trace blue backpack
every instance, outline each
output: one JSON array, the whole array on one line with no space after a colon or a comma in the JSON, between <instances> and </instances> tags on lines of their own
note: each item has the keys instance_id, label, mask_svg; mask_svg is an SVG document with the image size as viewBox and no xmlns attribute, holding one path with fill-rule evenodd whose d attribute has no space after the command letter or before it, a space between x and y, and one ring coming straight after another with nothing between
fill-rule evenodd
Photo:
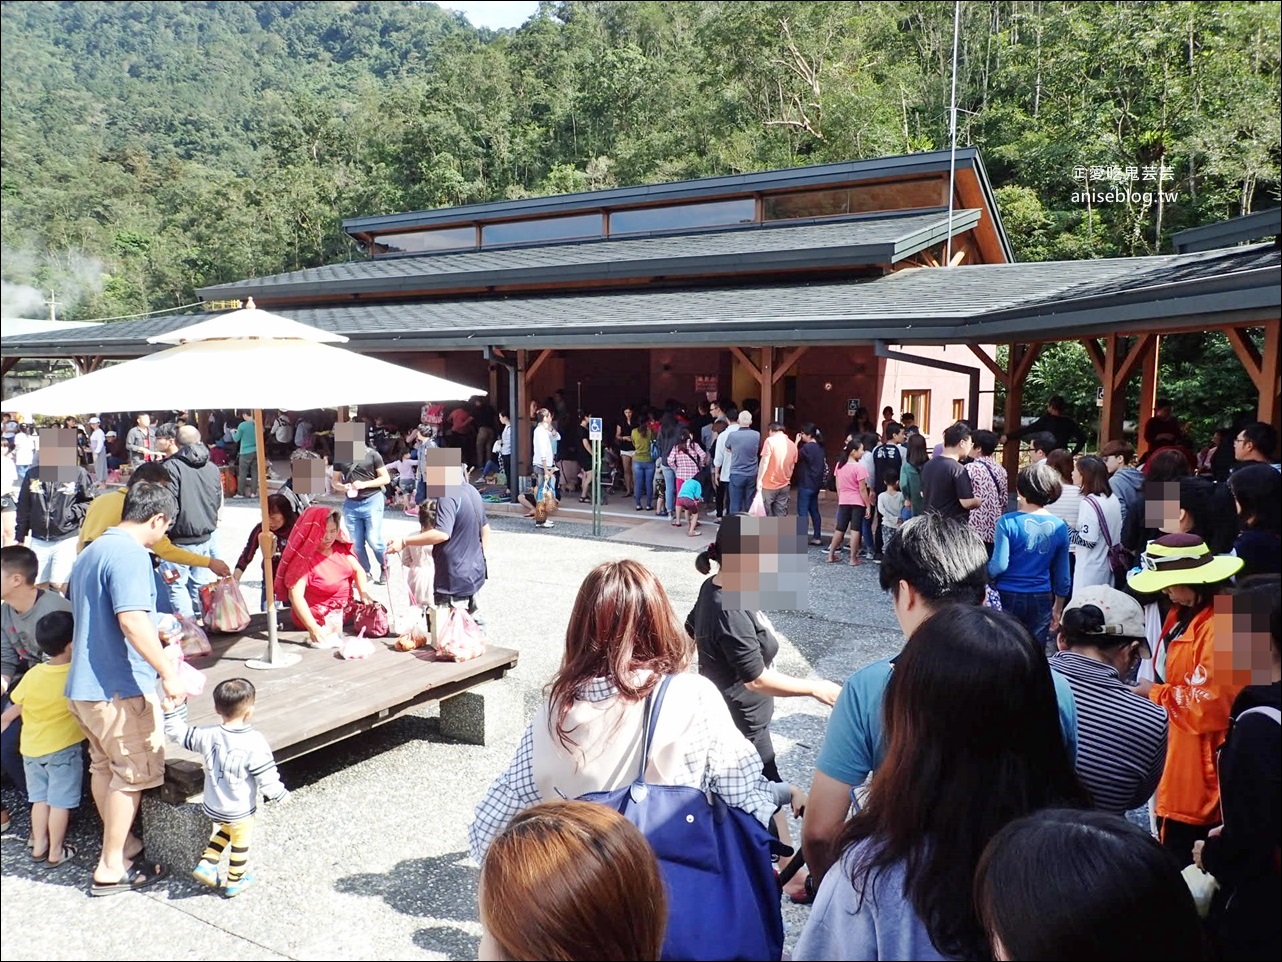
<instances>
[{"instance_id":1,"label":"blue backpack","mask_svg":"<svg viewBox=\"0 0 1282 962\"><path fill-rule=\"evenodd\" d=\"M773 851L788 852L750 813L727 805L722 798L696 788L646 783L645 774L656 724L671 676L667 676L646 701L646 724L640 769L635 780L629 787L583 795L581 799L615 808L642 831L656 853L667 887L669 915L662 960L764 960L781 958L784 937L779 890L772 862Z\"/></svg>"}]
</instances>

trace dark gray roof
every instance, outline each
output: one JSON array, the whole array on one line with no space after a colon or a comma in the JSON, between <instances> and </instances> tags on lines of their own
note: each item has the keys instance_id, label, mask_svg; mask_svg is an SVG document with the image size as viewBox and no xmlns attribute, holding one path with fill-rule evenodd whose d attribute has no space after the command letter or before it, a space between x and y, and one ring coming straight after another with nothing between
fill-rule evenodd
<instances>
[{"instance_id":1,"label":"dark gray roof","mask_svg":"<svg viewBox=\"0 0 1282 962\"><path fill-rule=\"evenodd\" d=\"M671 182L556 195L489 202L411 212L346 218L341 225L350 234L452 223L557 214L658 202L676 202L766 190L799 189L835 183L890 177L903 177L948 171L951 151L939 150L904 155ZM974 169L987 194L990 189L977 147L959 147L956 152L957 169ZM997 210L989 195L989 210Z\"/></svg>"},{"instance_id":2,"label":"dark gray roof","mask_svg":"<svg viewBox=\"0 0 1282 962\"><path fill-rule=\"evenodd\" d=\"M1180 253L1194 252L1226 247L1233 244L1255 241L1265 238L1277 238L1282 231L1282 208L1267 209L1224 221L1182 231L1175 234L1172 239L1174 249Z\"/></svg>"},{"instance_id":3,"label":"dark gray roof","mask_svg":"<svg viewBox=\"0 0 1282 962\"><path fill-rule=\"evenodd\" d=\"M348 335L356 349L383 351L448 349L642 346L866 343L877 338L897 343L987 343L1015 338L1055 340L1109 332L1123 333L1251 322L1277 316L1282 300L1282 256L1272 244L1201 253L1138 258L911 269L878 278L829 282L658 289L590 294L494 296L294 309L283 312L301 322ZM150 351L145 338L213 315L187 315L104 324L80 331L4 340L5 353L22 356L129 355Z\"/></svg>"},{"instance_id":4,"label":"dark gray roof","mask_svg":"<svg viewBox=\"0 0 1282 962\"><path fill-rule=\"evenodd\" d=\"M548 245L363 260L211 286L198 291L206 299L388 293L660 276L706 275L892 264L948 239L947 210L885 214L805 224L765 225L689 234L586 241ZM954 210L952 230L954 236L973 228L981 218L980 210Z\"/></svg>"}]
</instances>

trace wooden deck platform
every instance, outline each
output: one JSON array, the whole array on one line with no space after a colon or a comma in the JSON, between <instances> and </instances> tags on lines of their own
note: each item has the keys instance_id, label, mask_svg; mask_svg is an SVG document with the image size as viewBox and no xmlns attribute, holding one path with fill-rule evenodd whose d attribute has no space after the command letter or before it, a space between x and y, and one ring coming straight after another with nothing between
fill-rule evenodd
<instances>
[{"instance_id":1,"label":"wooden deck platform","mask_svg":"<svg viewBox=\"0 0 1282 962\"><path fill-rule=\"evenodd\" d=\"M266 617L256 614L246 634L210 636L213 654L189 662L205 674L208 682L201 696L188 701L188 723L194 726L218 723L211 697L217 683L232 677L247 677L258 691L252 725L266 736L278 762L295 758L390 721L414 707L454 696L491 680L502 678L518 661L516 650L492 646L481 657L462 663L435 660L430 648L407 653L392 650L392 638L376 640L374 653L369 659L346 661L336 651L311 649L302 644L306 632L279 631L282 651L301 653L302 661L288 668L265 671L246 668L245 661L262 657L266 648ZM169 742L166 746L166 781L160 793L164 801L178 803L201 791L203 777L199 758Z\"/></svg>"}]
</instances>

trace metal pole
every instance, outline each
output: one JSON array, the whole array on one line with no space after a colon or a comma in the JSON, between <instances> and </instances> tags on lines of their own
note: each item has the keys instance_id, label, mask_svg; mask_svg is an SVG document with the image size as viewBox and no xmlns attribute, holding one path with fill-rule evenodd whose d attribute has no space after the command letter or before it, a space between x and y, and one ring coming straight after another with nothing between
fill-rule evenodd
<instances>
[{"instance_id":1,"label":"metal pole","mask_svg":"<svg viewBox=\"0 0 1282 962\"><path fill-rule=\"evenodd\" d=\"M264 658L247 660L246 667L259 670L271 670L289 667L298 663L302 656L296 653L283 654L279 648L277 625L272 549L274 536L270 530L269 521L267 478L267 454L261 409L255 409L253 413L254 426L257 439L256 475L261 521L259 544L262 555L263 572L266 602L266 615L268 642Z\"/></svg>"},{"instance_id":2,"label":"metal pole","mask_svg":"<svg viewBox=\"0 0 1282 962\"><path fill-rule=\"evenodd\" d=\"M593 473L592 496L593 528L593 535L599 538L602 534L603 526L601 495L602 444L600 436L593 439L592 446Z\"/></svg>"},{"instance_id":3,"label":"metal pole","mask_svg":"<svg viewBox=\"0 0 1282 962\"><path fill-rule=\"evenodd\" d=\"M956 102L957 68L961 1L956 0L954 12L954 29L951 92L950 121L950 138L951 144L948 197L947 236L946 244L945 266L951 267L952 249L956 152L956 132L957 110Z\"/></svg>"}]
</instances>

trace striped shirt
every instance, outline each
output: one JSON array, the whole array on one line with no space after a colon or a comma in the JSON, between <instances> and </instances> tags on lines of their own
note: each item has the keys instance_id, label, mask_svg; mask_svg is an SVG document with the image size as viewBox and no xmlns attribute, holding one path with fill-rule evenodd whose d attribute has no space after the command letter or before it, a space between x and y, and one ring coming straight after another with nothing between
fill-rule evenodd
<instances>
[{"instance_id":1,"label":"striped shirt","mask_svg":"<svg viewBox=\"0 0 1282 962\"><path fill-rule=\"evenodd\" d=\"M1078 749L1076 761L1077 774L1091 794L1097 809L1120 814L1143 805L1152 796L1161 777L1166 759L1168 723L1165 711L1149 700L1138 696L1124 684L1115 668L1073 651L1059 651L1050 659L1051 669L1064 677L1072 687L1078 713Z\"/></svg>"}]
</instances>

